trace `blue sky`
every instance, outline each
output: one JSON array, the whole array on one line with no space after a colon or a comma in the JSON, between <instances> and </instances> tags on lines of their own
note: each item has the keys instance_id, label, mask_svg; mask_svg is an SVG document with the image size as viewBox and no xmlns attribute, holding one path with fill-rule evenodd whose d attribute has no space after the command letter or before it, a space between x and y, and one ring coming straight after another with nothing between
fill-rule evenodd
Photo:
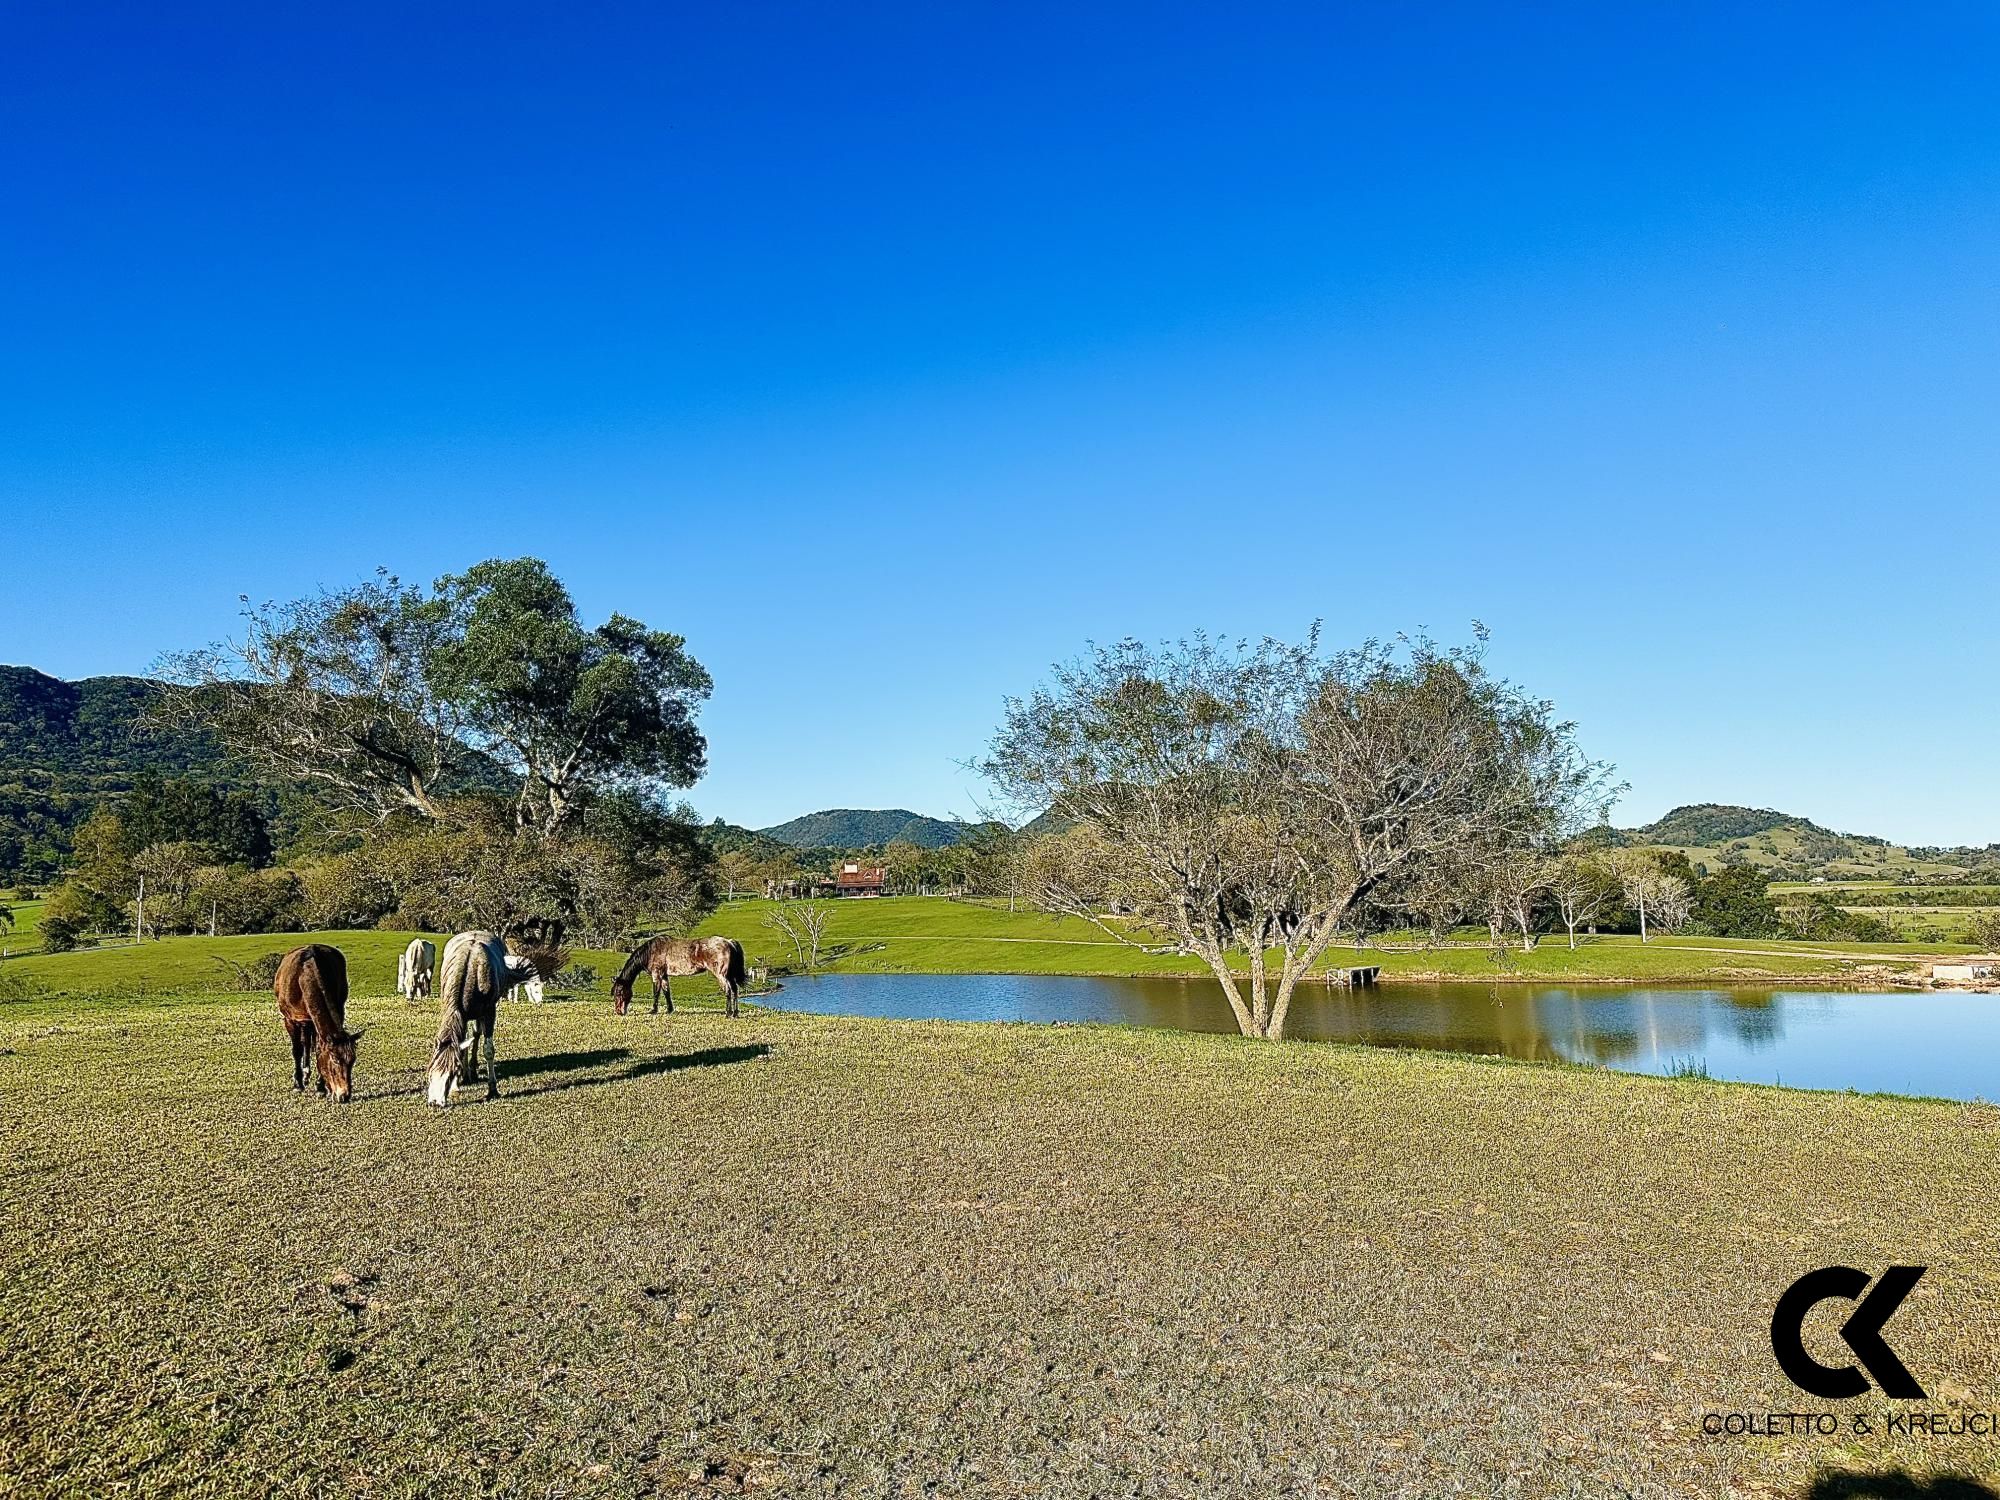
<instances>
[{"instance_id":1,"label":"blue sky","mask_svg":"<svg viewBox=\"0 0 2000 1500\"><path fill-rule=\"evenodd\" d=\"M1335 643L1420 627L1453 638L1486 621L1499 668L1557 703L1631 784L1622 823L1695 799L1768 804L1904 841L2000 841L1991 625L2000 419L2000 11L1969 4L1922 7L932 7L19 7L0 23L0 502L0 657L68 676L143 669L161 650L225 632L239 593L280 598L389 567L425 580L492 554L546 557L595 619L615 608L684 634L717 681L701 810L756 824L835 804L971 812L978 789L965 771L1009 694L1094 637L1297 633L1319 618Z\"/></svg>"}]
</instances>

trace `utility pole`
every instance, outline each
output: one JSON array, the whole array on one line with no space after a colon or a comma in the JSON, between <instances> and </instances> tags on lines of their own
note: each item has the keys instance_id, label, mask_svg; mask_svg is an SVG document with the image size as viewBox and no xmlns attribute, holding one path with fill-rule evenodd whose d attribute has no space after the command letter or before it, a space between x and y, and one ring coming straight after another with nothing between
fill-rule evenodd
<instances>
[{"instance_id":1,"label":"utility pole","mask_svg":"<svg viewBox=\"0 0 2000 1500\"><path fill-rule=\"evenodd\" d=\"M143 921L144 903L145 877L142 873L139 877L138 893L135 905L135 945L143 940L144 919Z\"/></svg>"}]
</instances>

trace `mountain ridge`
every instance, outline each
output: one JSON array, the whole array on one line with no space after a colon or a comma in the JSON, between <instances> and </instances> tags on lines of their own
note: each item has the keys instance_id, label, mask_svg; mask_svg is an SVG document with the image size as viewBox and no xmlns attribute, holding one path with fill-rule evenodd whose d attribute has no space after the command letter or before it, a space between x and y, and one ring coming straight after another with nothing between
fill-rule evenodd
<instances>
[{"instance_id":1,"label":"mountain ridge","mask_svg":"<svg viewBox=\"0 0 2000 1500\"><path fill-rule=\"evenodd\" d=\"M879 809L836 808L817 811L757 830L758 834L794 848L862 848L903 841L925 848L942 848L959 842L965 825L928 817L903 808Z\"/></svg>"}]
</instances>

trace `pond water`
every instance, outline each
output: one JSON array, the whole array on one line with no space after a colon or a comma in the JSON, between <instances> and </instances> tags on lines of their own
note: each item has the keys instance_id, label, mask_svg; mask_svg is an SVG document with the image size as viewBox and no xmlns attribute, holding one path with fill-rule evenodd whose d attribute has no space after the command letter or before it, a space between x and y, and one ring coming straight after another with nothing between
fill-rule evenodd
<instances>
[{"instance_id":1,"label":"pond water","mask_svg":"<svg viewBox=\"0 0 2000 1500\"><path fill-rule=\"evenodd\" d=\"M1396 983L1351 992L1303 985L1295 997L1288 1030L1294 1038L1592 1063L1633 1072L1664 1074L1686 1066L1705 1067L1710 1077L1820 1089L1851 1089L1969 1099L2000 1099L2000 996L1950 992L1875 993ZM1217 986L1197 980L1031 976L828 974L789 981L764 1003L802 1011L890 1018L989 1021L1128 1023L1200 1032L1232 1033L1234 1022Z\"/></svg>"}]
</instances>

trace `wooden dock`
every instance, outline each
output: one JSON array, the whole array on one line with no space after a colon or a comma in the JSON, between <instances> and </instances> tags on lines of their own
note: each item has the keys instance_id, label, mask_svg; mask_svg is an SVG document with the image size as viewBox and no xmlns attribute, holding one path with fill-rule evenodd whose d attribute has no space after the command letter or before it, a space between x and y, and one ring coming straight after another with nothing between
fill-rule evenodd
<instances>
[{"instance_id":1,"label":"wooden dock","mask_svg":"<svg viewBox=\"0 0 2000 1500\"><path fill-rule=\"evenodd\" d=\"M1331 986L1354 988L1376 986L1381 971L1380 965L1328 970L1325 981Z\"/></svg>"}]
</instances>

